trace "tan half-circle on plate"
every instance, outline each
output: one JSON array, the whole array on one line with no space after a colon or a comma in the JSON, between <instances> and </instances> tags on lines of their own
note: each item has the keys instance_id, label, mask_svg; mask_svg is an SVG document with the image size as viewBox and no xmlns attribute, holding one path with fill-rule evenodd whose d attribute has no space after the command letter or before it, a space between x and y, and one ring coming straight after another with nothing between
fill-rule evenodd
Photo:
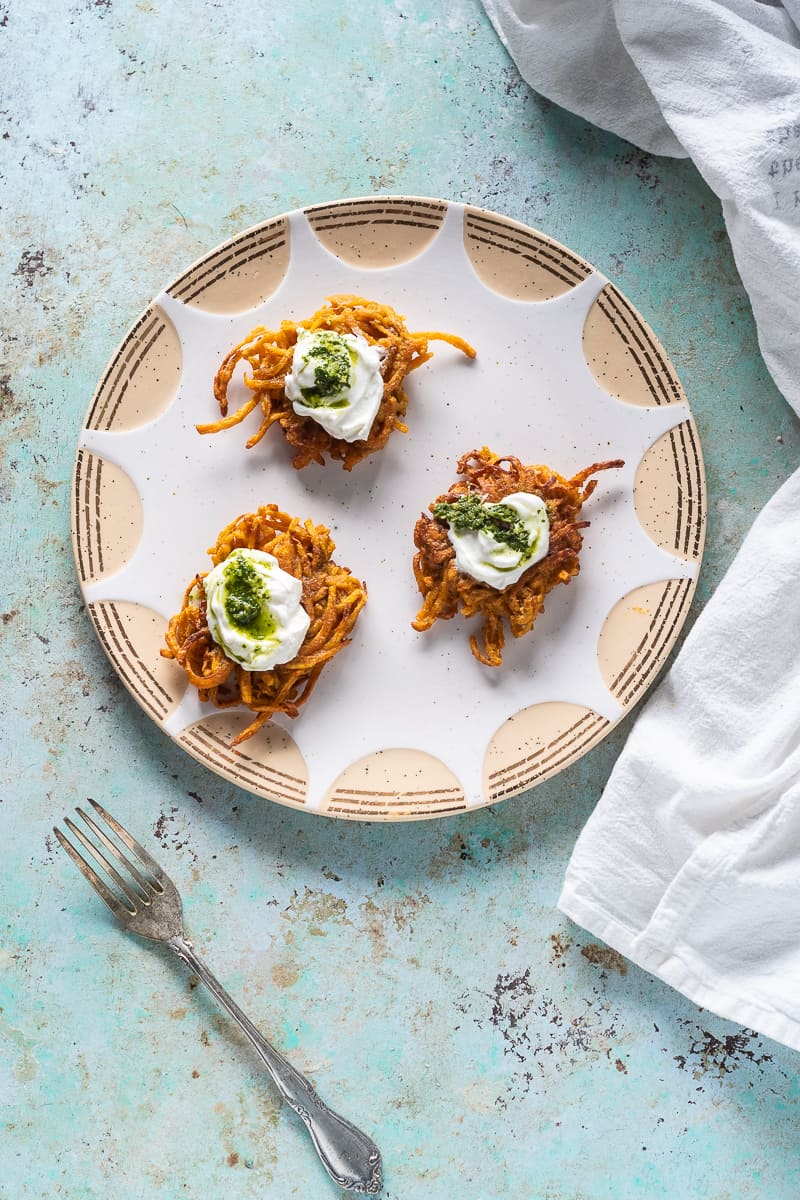
<instances>
[{"instance_id":1,"label":"tan half-circle on plate","mask_svg":"<svg viewBox=\"0 0 800 1200\"><path fill-rule=\"evenodd\" d=\"M288 217L282 216L255 227L228 241L197 262L166 289L170 295L188 305L212 314L229 314L241 312L261 304L275 292L287 273L290 256L290 234Z\"/></svg>"},{"instance_id":2,"label":"tan half-circle on plate","mask_svg":"<svg viewBox=\"0 0 800 1200\"><path fill-rule=\"evenodd\" d=\"M181 376L182 356L180 341L173 325L157 305L151 305L132 328L113 357L95 393L85 424L87 429L121 432L137 429L160 415L169 408L176 396Z\"/></svg>"},{"instance_id":3,"label":"tan half-circle on plate","mask_svg":"<svg viewBox=\"0 0 800 1200\"><path fill-rule=\"evenodd\" d=\"M327 250L349 265L372 269L398 265L416 257L432 242L442 225L447 209L446 203L433 200L397 197L375 197L323 205L313 206L303 211L316 237Z\"/></svg>"},{"instance_id":4,"label":"tan half-circle on plate","mask_svg":"<svg viewBox=\"0 0 800 1200\"><path fill-rule=\"evenodd\" d=\"M493 735L486 752L483 771L483 791L488 804L520 793L554 775L573 763L604 737L610 727L610 721L586 707L569 703L553 701L532 705L511 716Z\"/></svg>"},{"instance_id":5,"label":"tan half-circle on plate","mask_svg":"<svg viewBox=\"0 0 800 1200\"><path fill-rule=\"evenodd\" d=\"M381 751L365 757L347 768L327 791L320 810L330 816L376 821L406 820L439 817L462 811L467 807L462 785L450 769L436 757L421 751L395 748Z\"/></svg>"},{"instance_id":6,"label":"tan half-circle on plate","mask_svg":"<svg viewBox=\"0 0 800 1200\"><path fill-rule=\"evenodd\" d=\"M528 320L532 305L567 292L591 275L591 265L550 238L509 218L466 207L463 240L465 252L486 288L485 303ZM558 773L602 739L613 723L584 706L554 702L530 705L502 723L485 750L483 804L517 794ZM321 811L330 816L367 820L425 819L467 809L462 782L437 758L417 751L388 749L349 766L323 796ZM366 269L413 262L442 230L449 206L445 201L415 197L370 197L312 207L304 214L321 246L350 265ZM114 434L143 427L169 408L179 390L182 351L174 328L154 301L128 334L96 390L86 428ZM235 750L230 743L253 717L248 711L217 709L176 736L176 742L211 770L248 791L297 808L307 803L308 772L300 750L280 724L269 724ZM636 472L634 500L643 529L663 549L688 561L701 558L705 521L705 488L696 427L684 420L647 451ZM587 363L603 389L628 404L650 406L684 401L683 391L659 343L640 316L610 284L596 300L582 331ZM609 612L596 649L605 681L623 709L641 696L671 648L693 592L694 580L670 580L633 591ZM290 214L250 229L205 256L167 289L179 301L213 314L244 313L270 297L290 271ZM128 477L107 461L81 448L75 466L72 521L78 571L84 585L112 576L129 560L141 538L142 516L137 491ZM90 616L116 670L139 704L163 727L185 693L187 680L175 663L160 657L165 621L140 605L105 601L89 604ZM309 250L316 271L321 253L304 235L294 248L297 259ZM146 520L158 519L147 492L143 483ZM464 269L464 253L455 245L457 270Z\"/></svg>"},{"instance_id":7,"label":"tan half-circle on plate","mask_svg":"<svg viewBox=\"0 0 800 1200\"><path fill-rule=\"evenodd\" d=\"M546 301L567 292L588 277L592 271L590 264L552 239L527 226L477 208L467 207L464 216L464 243L466 251L479 278L490 290L512 299L527 301Z\"/></svg>"},{"instance_id":8,"label":"tan half-circle on plate","mask_svg":"<svg viewBox=\"0 0 800 1200\"><path fill-rule=\"evenodd\" d=\"M598 642L598 656L600 671L609 690L625 708L635 702L650 685L669 654L681 629L693 597L696 581L688 578L661 581L635 589L616 603L604 622Z\"/></svg>"},{"instance_id":9,"label":"tan half-circle on plate","mask_svg":"<svg viewBox=\"0 0 800 1200\"><path fill-rule=\"evenodd\" d=\"M238 747L232 747L231 742L253 719L253 713L238 708L210 714L183 731L176 739L189 753L203 764L245 790L289 806L301 806L306 803L308 774L304 758L290 734L280 727L269 723Z\"/></svg>"},{"instance_id":10,"label":"tan half-circle on plate","mask_svg":"<svg viewBox=\"0 0 800 1200\"><path fill-rule=\"evenodd\" d=\"M187 686L186 675L172 662L162 657L160 653L166 628L166 620L148 608L134 603L114 601L89 603L88 610L102 645L124 684L138 702L153 718L157 723L162 724L181 700Z\"/></svg>"},{"instance_id":11,"label":"tan half-circle on plate","mask_svg":"<svg viewBox=\"0 0 800 1200\"><path fill-rule=\"evenodd\" d=\"M143 513L138 491L128 476L120 467L82 448L77 454L73 473L71 522L74 552L81 583L93 582L117 571L130 559L139 543L143 529Z\"/></svg>"},{"instance_id":12,"label":"tan half-circle on plate","mask_svg":"<svg viewBox=\"0 0 800 1200\"><path fill-rule=\"evenodd\" d=\"M607 392L621 401L640 406L659 406L686 402L686 397L681 384L658 339L641 316L612 284L607 284L593 303L584 325L583 348L588 367L599 385Z\"/></svg>"},{"instance_id":13,"label":"tan half-circle on plate","mask_svg":"<svg viewBox=\"0 0 800 1200\"><path fill-rule=\"evenodd\" d=\"M695 562L701 558L705 539L706 517L704 466L696 426L690 418L665 433L646 452L637 469L634 484L634 506L641 525L654 542L667 552Z\"/></svg>"}]
</instances>

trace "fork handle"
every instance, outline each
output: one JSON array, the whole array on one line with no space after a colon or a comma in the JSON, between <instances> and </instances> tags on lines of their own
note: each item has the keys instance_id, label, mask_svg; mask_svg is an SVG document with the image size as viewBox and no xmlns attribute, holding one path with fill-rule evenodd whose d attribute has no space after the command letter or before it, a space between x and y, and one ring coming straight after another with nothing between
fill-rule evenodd
<instances>
[{"instance_id":1,"label":"fork handle","mask_svg":"<svg viewBox=\"0 0 800 1200\"><path fill-rule=\"evenodd\" d=\"M167 940L166 944L196 974L240 1028L263 1061L283 1098L305 1124L325 1169L340 1188L376 1195L382 1188L382 1172L380 1152L372 1140L354 1125L327 1107L317 1094L310 1082L268 1042L234 1001L195 951L191 941L180 935Z\"/></svg>"}]
</instances>

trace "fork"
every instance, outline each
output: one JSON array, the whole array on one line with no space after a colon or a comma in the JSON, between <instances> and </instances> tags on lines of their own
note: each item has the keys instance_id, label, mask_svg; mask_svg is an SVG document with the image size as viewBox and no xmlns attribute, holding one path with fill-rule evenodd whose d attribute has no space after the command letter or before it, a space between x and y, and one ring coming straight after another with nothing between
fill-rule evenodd
<instances>
[{"instance_id":1,"label":"fork","mask_svg":"<svg viewBox=\"0 0 800 1200\"><path fill-rule=\"evenodd\" d=\"M339 1187L361 1193L377 1194L383 1185L380 1151L368 1136L324 1104L309 1081L263 1037L199 957L183 931L181 898L175 885L149 853L99 803L89 799L94 811L138 863L130 858L92 816L79 807L76 811L99 845L68 817L64 821L70 832L113 882L117 891L111 888L57 826L53 830L64 850L122 925L139 936L163 943L195 973L241 1029L265 1065L281 1095L305 1125L325 1169ZM123 869L124 878L111 859Z\"/></svg>"}]
</instances>

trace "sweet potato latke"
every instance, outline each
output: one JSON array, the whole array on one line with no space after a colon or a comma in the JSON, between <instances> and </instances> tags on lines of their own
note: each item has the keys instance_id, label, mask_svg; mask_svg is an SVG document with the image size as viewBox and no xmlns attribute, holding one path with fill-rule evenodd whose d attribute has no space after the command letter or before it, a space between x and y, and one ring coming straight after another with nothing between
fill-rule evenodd
<instances>
[{"instance_id":1,"label":"sweet potato latke","mask_svg":"<svg viewBox=\"0 0 800 1200\"><path fill-rule=\"evenodd\" d=\"M313 461L323 465L326 457L340 460L346 471L385 445L393 430L408 431L403 421L409 402L402 383L410 372L432 357L427 345L430 340L446 341L472 359L476 351L458 336L437 332L409 333L402 318L389 306L351 295L335 295L308 320L297 323L284 320L277 332L258 326L224 357L214 381L214 394L220 409L222 419L195 427L202 434L215 433L241 423L259 404L262 412L261 425L245 445L250 448L259 442L274 422L281 424L287 441L296 449L292 464L299 470ZM311 418L298 416L286 396L284 388L299 330L329 330L342 334L361 334L369 344L382 347L385 352L381 370L384 383L381 403L367 438L350 443L332 436ZM252 372L245 375L245 383L252 393L243 406L229 416L227 391L234 371L241 359L248 364Z\"/></svg>"},{"instance_id":2,"label":"sweet potato latke","mask_svg":"<svg viewBox=\"0 0 800 1200\"><path fill-rule=\"evenodd\" d=\"M598 481L591 477L604 470L624 466L622 459L592 464L568 480L543 465L524 465L514 456L499 457L485 447L464 455L458 462L458 473L463 477L433 503L454 502L467 493L477 493L483 501L496 504L515 492L534 493L546 502L550 523L550 547L545 557L531 566L517 582L500 591L458 570L446 523L423 514L417 521L413 536L417 551L413 564L416 582L425 601L412 626L420 632L429 629L437 619L450 619L459 611L467 617L482 615L481 642L474 634L469 638L473 655L487 666L500 666L505 639L504 620L515 638L528 633L544 606L544 598L558 583L567 583L580 572L579 555L582 544L581 530L589 523L578 519L583 503L593 493Z\"/></svg>"},{"instance_id":3,"label":"sweet potato latke","mask_svg":"<svg viewBox=\"0 0 800 1200\"><path fill-rule=\"evenodd\" d=\"M367 599L366 587L347 570L331 561L334 544L326 527L292 518L272 504L240 517L222 530L214 547L208 551L215 567L237 548L257 549L273 555L281 568L302 582L302 605L312 620L297 657L268 671L247 671L232 661L213 639L208 626L205 593L201 583L206 573L196 575L186 590L180 612L169 621L163 657L174 659L185 671L190 682L199 690L200 698L223 708L242 704L257 713L256 719L235 738L233 746L250 737L279 711L294 718L309 697L324 666L348 643L358 616Z\"/></svg>"}]
</instances>

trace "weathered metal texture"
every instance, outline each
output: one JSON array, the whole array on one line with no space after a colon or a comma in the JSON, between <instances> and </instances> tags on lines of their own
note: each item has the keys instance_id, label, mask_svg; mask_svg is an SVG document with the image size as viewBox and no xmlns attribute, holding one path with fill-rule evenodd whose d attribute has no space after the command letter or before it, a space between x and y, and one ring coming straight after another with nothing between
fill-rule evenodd
<instances>
[{"instance_id":1,"label":"weathered metal texture","mask_svg":"<svg viewBox=\"0 0 800 1200\"><path fill-rule=\"evenodd\" d=\"M82 608L69 547L68 489L77 432L99 373L126 329L159 288L201 253L241 228L298 205L380 190L451 197L509 213L564 241L619 283L660 335L683 379L703 438L710 493L709 541L694 612L711 593L759 508L798 462L799 427L766 373L715 200L689 163L655 159L534 97L521 82L477 3L251 4L184 5L132 0L16 0L0 5L3 182L2 539L4 656L2 722L0 1025L0 1198L68 1197L80 1199L328 1196L332 1188L244 1044L165 956L121 934L48 836L53 820L89 795L106 802L143 841L149 837L184 893L187 930L245 1008L336 1105L374 1134L384 1154L388 1200L492 1200L513 1195L541 1200L794 1198L799 1190L797 1055L703 1012L573 927L553 908L565 862L625 737L626 725L569 771L522 798L464 817L416 825L370 826L317 819L252 798L208 773L157 731L113 676Z\"/></svg>"}]
</instances>

